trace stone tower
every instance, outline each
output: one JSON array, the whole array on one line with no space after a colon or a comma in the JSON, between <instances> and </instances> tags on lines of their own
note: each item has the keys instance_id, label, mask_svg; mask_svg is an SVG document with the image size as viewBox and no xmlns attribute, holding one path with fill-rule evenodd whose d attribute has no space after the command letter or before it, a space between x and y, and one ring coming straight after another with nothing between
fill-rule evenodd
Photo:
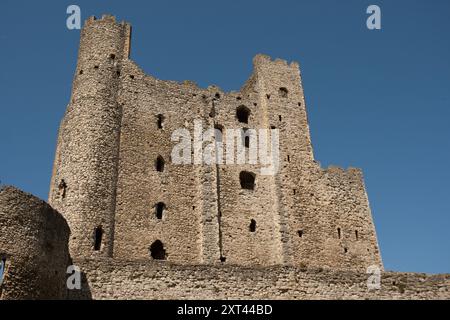
<instances>
[{"instance_id":1,"label":"stone tower","mask_svg":"<svg viewBox=\"0 0 450 320\"><path fill-rule=\"evenodd\" d=\"M75 255L88 256L94 253L108 256L112 255L114 227L114 221L121 114L121 108L117 100L121 62L129 57L131 27L126 23L117 24L114 17L104 16L101 20L89 19L82 30L76 73L74 79L71 100L60 127L56 156L50 190L49 203L66 217L71 229L70 250Z\"/></svg>"},{"instance_id":2,"label":"stone tower","mask_svg":"<svg viewBox=\"0 0 450 320\"><path fill-rule=\"evenodd\" d=\"M131 27L108 15L98 20L90 18L83 28L71 99L60 127L49 196L51 205L14 187L0 187L0 300L25 299L343 299L449 299L450 274L432 275L409 273L384 272L361 169L322 168L314 159L299 64L261 55L253 59L253 72L239 92L224 92L215 86L200 88L192 82L162 81L144 73L129 57Z\"/></svg>"},{"instance_id":3,"label":"stone tower","mask_svg":"<svg viewBox=\"0 0 450 320\"><path fill-rule=\"evenodd\" d=\"M113 17L105 16L101 20L89 19L82 30L80 48L71 101L61 124L50 192L50 204L65 216L71 229L70 249L73 256L86 257L98 255L130 260L161 259L180 264L227 264L253 266L290 265L306 265L339 269L365 270L370 265L382 266L377 240L361 171L357 169L322 168L314 159L299 65L257 54L253 61L254 71L239 92L224 92L214 85L204 89L191 82L162 81L146 74L129 58L131 28L127 23L117 23ZM216 159L221 158L222 162L207 164L200 160L207 145L197 142L198 136L207 140L206 129L222 131L222 137L213 139L214 144L241 148L247 152L262 139L258 130L273 130L279 133L279 156L275 174L262 174L266 165L262 161L229 164L217 148ZM175 163L172 158L177 140L173 133L181 131L191 135L190 163ZM239 129L239 135L228 135L229 129Z\"/></svg>"}]
</instances>

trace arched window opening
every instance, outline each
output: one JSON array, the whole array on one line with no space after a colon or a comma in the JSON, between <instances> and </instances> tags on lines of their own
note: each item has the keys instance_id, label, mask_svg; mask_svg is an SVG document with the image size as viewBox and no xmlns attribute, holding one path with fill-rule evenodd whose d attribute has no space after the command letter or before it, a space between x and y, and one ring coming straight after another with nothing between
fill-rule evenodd
<instances>
[{"instance_id":1,"label":"arched window opening","mask_svg":"<svg viewBox=\"0 0 450 320\"><path fill-rule=\"evenodd\" d=\"M279 93L280 97L285 98L289 97L288 96L288 92L287 88L283 87L280 87L279 89Z\"/></svg>"},{"instance_id":2,"label":"arched window opening","mask_svg":"<svg viewBox=\"0 0 450 320\"><path fill-rule=\"evenodd\" d=\"M67 185L64 179L62 179L59 184L58 187L59 193L62 199L64 199L66 196Z\"/></svg>"},{"instance_id":3,"label":"arched window opening","mask_svg":"<svg viewBox=\"0 0 450 320\"><path fill-rule=\"evenodd\" d=\"M254 190L255 184L255 174L246 171L242 171L240 174L240 180L241 188L243 189Z\"/></svg>"},{"instance_id":4,"label":"arched window opening","mask_svg":"<svg viewBox=\"0 0 450 320\"><path fill-rule=\"evenodd\" d=\"M99 251L101 249L103 233L104 233L101 226L99 226L95 228L94 235L94 249L95 251Z\"/></svg>"},{"instance_id":5,"label":"arched window opening","mask_svg":"<svg viewBox=\"0 0 450 320\"><path fill-rule=\"evenodd\" d=\"M162 129L163 128L164 116L160 114L158 114L157 117L157 125L158 129Z\"/></svg>"},{"instance_id":6,"label":"arched window opening","mask_svg":"<svg viewBox=\"0 0 450 320\"><path fill-rule=\"evenodd\" d=\"M163 156L158 156L156 162L156 170L159 172L163 172L164 170L165 162L163 158L161 157Z\"/></svg>"},{"instance_id":7,"label":"arched window opening","mask_svg":"<svg viewBox=\"0 0 450 320\"><path fill-rule=\"evenodd\" d=\"M236 116L239 122L244 123L248 123L249 118L250 114L250 111L246 106L242 105L238 107L236 112Z\"/></svg>"},{"instance_id":8,"label":"arched window opening","mask_svg":"<svg viewBox=\"0 0 450 320\"><path fill-rule=\"evenodd\" d=\"M252 218L249 226L250 233L251 232L255 232L256 230L256 221L253 219Z\"/></svg>"},{"instance_id":9,"label":"arched window opening","mask_svg":"<svg viewBox=\"0 0 450 320\"><path fill-rule=\"evenodd\" d=\"M341 228L337 228L338 238L341 239Z\"/></svg>"},{"instance_id":10,"label":"arched window opening","mask_svg":"<svg viewBox=\"0 0 450 320\"><path fill-rule=\"evenodd\" d=\"M301 237L303 236L303 230L298 230L298 236Z\"/></svg>"},{"instance_id":11,"label":"arched window opening","mask_svg":"<svg viewBox=\"0 0 450 320\"><path fill-rule=\"evenodd\" d=\"M150 247L150 254L153 259L158 260L166 260L167 254L166 256L166 251L163 244L160 240L155 240Z\"/></svg>"},{"instance_id":12,"label":"arched window opening","mask_svg":"<svg viewBox=\"0 0 450 320\"><path fill-rule=\"evenodd\" d=\"M243 128L241 133L243 138L243 145L247 148L251 147L250 146L250 137L251 133L248 128Z\"/></svg>"},{"instance_id":13,"label":"arched window opening","mask_svg":"<svg viewBox=\"0 0 450 320\"><path fill-rule=\"evenodd\" d=\"M223 140L223 126L219 124L215 124L214 128L215 130L214 134L215 136L215 141L218 142L222 142Z\"/></svg>"},{"instance_id":14,"label":"arched window opening","mask_svg":"<svg viewBox=\"0 0 450 320\"><path fill-rule=\"evenodd\" d=\"M162 202L160 202L156 204L155 209L155 214L157 219L162 219L164 211L165 211L166 207L164 203Z\"/></svg>"}]
</instances>

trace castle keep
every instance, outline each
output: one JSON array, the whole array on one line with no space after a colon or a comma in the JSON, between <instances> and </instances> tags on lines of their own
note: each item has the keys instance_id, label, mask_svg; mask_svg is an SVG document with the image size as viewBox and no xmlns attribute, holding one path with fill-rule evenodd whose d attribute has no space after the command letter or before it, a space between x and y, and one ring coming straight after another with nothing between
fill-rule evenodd
<instances>
[{"instance_id":1,"label":"castle keep","mask_svg":"<svg viewBox=\"0 0 450 320\"><path fill-rule=\"evenodd\" d=\"M0 190L0 255L6 266L1 294L2 299L31 298L310 298L375 298L410 297L428 298L449 297L449 277L412 274L382 273L382 290L367 291L367 267L383 267L362 173L359 169L322 168L314 159L299 65L259 55L253 59L254 71L239 92L225 92L214 86L203 89L190 82L163 81L146 74L130 59L131 27L126 22L119 23L110 15L100 19L90 18L82 29L78 59L70 101L60 127L49 195L49 205L10 186ZM241 129L243 136L232 140L246 150L258 140L249 133L254 129L270 129L279 132L279 166L274 175L261 175L262 164L178 164L173 161L173 131L184 129L194 133L194 121L201 121L203 129ZM73 264L79 266L83 275L82 290L66 290L66 267ZM230 144L230 136L223 135L217 143ZM36 275L32 287L26 285L28 279ZM406 283L400 291L398 283Z\"/></svg>"}]
</instances>

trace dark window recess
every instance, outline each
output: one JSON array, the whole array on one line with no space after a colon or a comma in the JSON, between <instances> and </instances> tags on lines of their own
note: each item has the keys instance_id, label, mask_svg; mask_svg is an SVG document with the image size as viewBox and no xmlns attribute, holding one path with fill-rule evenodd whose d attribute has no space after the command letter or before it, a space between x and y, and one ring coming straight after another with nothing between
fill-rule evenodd
<instances>
[{"instance_id":1,"label":"dark window recess","mask_svg":"<svg viewBox=\"0 0 450 320\"><path fill-rule=\"evenodd\" d=\"M226 262L226 257L222 256L221 255L220 260L222 263Z\"/></svg>"},{"instance_id":2,"label":"dark window recess","mask_svg":"<svg viewBox=\"0 0 450 320\"><path fill-rule=\"evenodd\" d=\"M256 230L256 221L253 219L252 218L249 226L249 231L251 232L255 232Z\"/></svg>"},{"instance_id":3,"label":"dark window recess","mask_svg":"<svg viewBox=\"0 0 450 320\"><path fill-rule=\"evenodd\" d=\"M279 89L279 93L280 97L285 98L289 97L288 96L288 92L287 88L283 87L280 87Z\"/></svg>"},{"instance_id":4,"label":"dark window recess","mask_svg":"<svg viewBox=\"0 0 450 320\"><path fill-rule=\"evenodd\" d=\"M102 227L100 226L96 228L95 227L94 236L94 249L95 251L99 251L101 248L103 233Z\"/></svg>"},{"instance_id":5,"label":"dark window recess","mask_svg":"<svg viewBox=\"0 0 450 320\"><path fill-rule=\"evenodd\" d=\"M348 249L346 248L344 248L344 253L347 253L348 251Z\"/></svg>"},{"instance_id":6,"label":"dark window recess","mask_svg":"<svg viewBox=\"0 0 450 320\"><path fill-rule=\"evenodd\" d=\"M216 116L215 107L213 106L210 111L209 116L209 117L214 118Z\"/></svg>"},{"instance_id":7,"label":"dark window recess","mask_svg":"<svg viewBox=\"0 0 450 320\"><path fill-rule=\"evenodd\" d=\"M164 118L163 115L159 114L158 116L157 114L157 125L158 129L162 129L163 127Z\"/></svg>"},{"instance_id":8,"label":"dark window recess","mask_svg":"<svg viewBox=\"0 0 450 320\"><path fill-rule=\"evenodd\" d=\"M81 76L83 74L83 70L80 70L79 73Z\"/></svg>"},{"instance_id":9,"label":"dark window recess","mask_svg":"<svg viewBox=\"0 0 450 320\"><path fill-rule=\"evenodd\" d=\"M355 237L357 241L359 239L359 235L357 230L355 230Z\"/></svg>"},{"instance_id":10,"label":"dark window recess","mask_svg":"<svg viewBox=\"0 0 450 320\"><path fill-rule=\"evenodd\" d=\"M246 171L242 171L240 174L240 180L241 188L243 189L254 190L255 186L255 174Z\"/></svg>"},{"instance_id":11,"label":"dark window recess","mask_svg":"<svg viewBox=\"0 0 450 320\"><path fill-rule=\"evenodd\" d=\"M303 230L298 230L298 232L297 232L299 237L302 237L303 235Z\"/></svg>"},{"instance_id":12,"label":"dark window recess","mask_svg":"<svg viewBox=\"0 0 450 320\"><path fill-rule=\"evenodd\" d=\"M287 155L287 161L290 162L290 157L291 156Z\"/></svg>"},{"instance_id":13,"label":"dark window recess","mask_svg":"<svg viewBox=\"0 0 450 320\"><path fill-rule=\"evenodd\" d=\"M161 157L163 156L158 156L156 162L156 169L158 172L162 172L164 171L165 163L163 158Z\"/></svg>"},{"instance_id":14,"label":"dark window recess","mask_svg":"<svg viewBox=\"0 0 450 320\"><path fill-rule=\"evenodd\" d=\"M64 199L66 196L67 185L64 179L62 179L59 184L58 187L59 193L62 199Z\"/></svg>"},{"instance_id":15,"label":"dark window recess","mask_svg":"<svg viewBox=\"0 0 450 320\"><path fill-rule=\"evenodd\" d=\"M222 96L218 93L216 93L215 96L216 99L220 99L221 97Z\"/></svg>"},{"instance_id":16,"label":"dark window recess","mask_svg":"<svg viewBox=\"0 0 450 320\"><path fill-rule=\"evenodd\" d=\"M296 189L293 189L293 194L296 195Z\"/></svg>"},{"instance_id":17,"label":"dark window recess","mask_svg":"<svg viewBox=\"0 0 450 320\"><path fill-rule=\"evenodd\" d=\"M6 270L6 258L2 258L0 261L0 286L2 285L4 277Z\"/></svg>"},{"instance_id":18,"label":"dark window recess","mask_svg":"<svg viewBox=\"0 0 450 320\"><path fill-rule=\"evenodd\" d=\"M279 115L279 121L282 121L282 117L283 116Z\"/></svg>"},{"instance_id":19,"label":"dark window recess","mask_svg":"<svg viewBox=\"0 0 450 320\"><path fill-rule=\"evenodd\" d=\"M162 219L164 211L166 208L165 204L161 202L160 202L156 204L155 209L156 218L158 219Z\"/></svg>"},{"instance_id":20,"label":"dark window recess","mask_svg":"<svg viewBox=\"0 0 450 320\"><path fill-rule=\"evenodd\" d=\"M249 118L250 114L250 111L246 106L242 105L238 107L236 111L236 116L239 122L244 123L248 123Z\"/></svg>"},{"instance_id":21,"label":"dark window recess","mask_svg":"<svg viewBox=\"0 0 450 320\"><path fill-rule=\"evenodd\" d=\"M134 75L130 75L130 78L133 79L135 78Z\"/></svg>"},{"instance_id":22,"label":"dark window recess","mask_svg":"<svg viewBox=\"0 0 450 320\"><path fill-rule=\"evenodd\" d=\"M247 148L249 148L250 142L250 138L248 135L244 137L244 146Z\"/></svg>"},{"instance_id":23,"label":"dark window recess","mask_svg":"<svg viewBox=\"0 0 450 320\"><path fill-rule=\"evenodd\" d=\"M110 54L110 57L109 55L110 59L114 60L116 56L114 55L116 54Z\"/></svg>"},{"instance_id":24,"label":"dark window recess","mask_svg":"<svg viewBox=\"0 0 450 320\"><path fill-rule=\"evenodd\" d=\"M273 130L275 130L277 128L274 126L269 127Z\"/></svg>"},{"instance_id":25,"label":"dark window recess","mask_svg":"<svg viewBox=\"0 0 450 320\"><path fill-rule=\"evenodd\" d=\"M271 95L270 97L270 94L266 94L266 98L269 99L270 99Z\"/></svg>"},{"instance_id":26,"label":"dark window recess","mask_svg":"<svg viewBox=\"0 0 450 320\"><path fill-rule=\"evenodd\" d=\"M339 228L337 228L338 238L341 239L341 229Z\"/></svg>"},{"instance_id":27,"label":"dark window recess","mask_svg":"<svg viewBox=\"0 0 450 320\"><path fill-rule=\"evenodd\" d=\"M160 240L155 240L150 247L150 254L153 259L158 260L166 260L166 251L163 244Z\"/></svg>"},{"instance_id":28,"label":"dark window recess","mask_svg":"<svg viewBox=\"0 0 450 320\"><path fill-rule=\"evenodd\" d=\"M95 67L94 65L94 69L99 69L99 66L97 64Z\"/></svg>"}]
</instances>

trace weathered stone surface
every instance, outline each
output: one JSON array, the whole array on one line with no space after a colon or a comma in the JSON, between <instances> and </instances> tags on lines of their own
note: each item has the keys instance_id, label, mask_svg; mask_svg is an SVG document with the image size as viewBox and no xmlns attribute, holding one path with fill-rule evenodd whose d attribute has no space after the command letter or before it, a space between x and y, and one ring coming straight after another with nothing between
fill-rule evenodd
<instances>
[{"instance_id":1,"label":"weathered stone surface","mask_svg":"<svg viewBox=\"0 0 450 320\"><path fill-rule=\"evenodd\" d=\"M11 187L0 190L0 259L6 259L7 266L0 294L0 299L47 298L95 299L440 299L450 299L449 276L382 272L380 290L368 290L366 271L368 267L383 267L362 174L359 169L323 168L314 160L299 65L257 54L253 61L254 71L239 92L224 92L213 85L204 90L188 80L182 83L160 80L146 74L129 58L131 27L126 23L117 23L114 17L105 16L98 20L90 18L82 29L78 62L71 99L60 128L49 196L51 207L42 201ZM262 164L177 164L172 161L172 151L177 142L171 139L174 130L185 129L195 136L194 123L201 120L203 129L258 129L278 129L280 136L280 164L275 175L261 175ZM83 283L81 290L66 290L66 267L73 262L81 268ZM253 188L243 188L240 177L256 180ZM245 140L239 138L233 142L245 149ZM221 141L227 146L233 138L225 135ZM199 146L193 143L194 159ZM255 141L250 137L250 148Z\"/></svg>"},{"instance_id":2,"label":"weathered stone surface","mask_svg":"<svg viewBox=\"0 0 450 320\"><path fill-rule=\"evenodd\" d=\"M69 291L69 297L73 299L231 299L423 299L450 299L450 275L431 275L412 273L382 272L380 289L368 289L367 282L368 274L351 271L338 271L322 269L309 269L305 271L292 266L249 267L226 265L175 265L166 262L136 261L122 261L115 259L82 259L74 261L87 275L80 291Z\"/></svg>"},{"instance_id":3,"label":"weathered stone surface","mask_svg":"<svg viewBox=\"0 0 450 320\"><path fill-rule=\"evenodd\" d=\"M70 246L72 255L81 257L102 256L124 259L150 259L149 248L157 239L163 243L168 261L179 263L228 263L248 266L286 264L315 266L364 271L372 264L383 268L361 171L357 169L344 170L336 168L323 169L314 161L299 65L261 55L254 57L254 71L240 92L224 92L213 85L203 90L191 82L162 81L145 74L128 57L131 27L125 23L117 23L110 16L99 20L89 19L82 31L78 64L73 87L72 98L61 126L50 194L50 203L66 217L72 230ZM225 136L226 129L280 129L280 167L275 175L261 175L261 164L245 164L237 165L173 164L170 154L177 142L171 141L172 132L185 127L194 136L194 120L200 120L204 129L221 128ZM255 174L256 186L254 190L242 189L239 179L242 170ZM94 230L101 227L104 233L100 250L94 250ZM241 108L250 111L247 123L241 123L236 115ZM158 203L163 203L164 212L160 220L155 212ZM155 164L159 158L164 162L164 172L158 172ZM67 184L65 196L61 196L61 181ZM231 138L224 136L221 141L226 145ZM256 230L249 230L251 222Z\"/></svg>"},{"instance_id":4,"label":"weathered stone surface","mask_svg":"<svg viewBox=\"0 0 450 320\"><path fill-rule=\"evenodd\" d=\"M0 291L0 298L5 300L16 299L65 299L66 288L65 286L66 268L69 262L68 242L69 230L67 223L62 216L43 201L12 187L5 187L0 190L0 259L5 261L4 279Z\"/></svg>"}]
</instances>

